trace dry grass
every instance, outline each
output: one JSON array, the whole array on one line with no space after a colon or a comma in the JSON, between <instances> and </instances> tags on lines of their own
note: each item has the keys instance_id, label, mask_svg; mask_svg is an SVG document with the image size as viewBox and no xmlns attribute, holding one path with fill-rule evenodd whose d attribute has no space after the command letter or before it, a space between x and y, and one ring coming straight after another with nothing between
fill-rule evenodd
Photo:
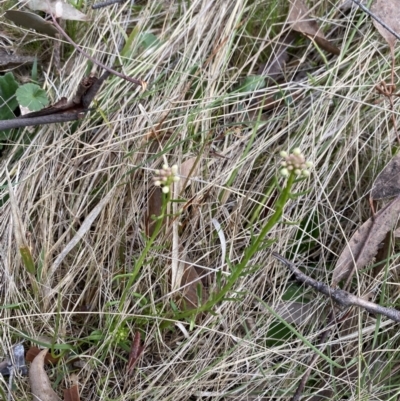
<instances>
[{"instance_id":1,"label":"dry grass","mask_svg":"<svg viewBox=\"0 0 400 401\"><path fill-rule=\"evenodd\" d=\"M375 31L370 20L359 12L340 13L335 2L319 1L316 10L336 43L344 50L339 57L326 55L327 65L309 41L301 40L291 51L284 85L265 88L261 94L282 94L288 104L265 112L256 104L252 113L248 105L255 92L242 93L236 90L247 75L256 73L258 65L273 57L271 50L277 46L286 10L264 1L194 0L190 2L142 2L129 12L128 4L88 12L94 22L78 25L77 41L99 59L109 64L121 43L121 31L134 29L132 45L125 58L115 57L125 74L146 80L150 87L145 93L116 77L109 78L96 99L105 119L94 112L74 129L68 124L38 127L33 134L26 131L1 159L0 251L2 308L0 324L1 342L4 352L21 339L62 344L79 354L84 366L77 372L82 400L287 400L293 393L313 351L295 332L282 342L271 341L271 326L275 320L265 306L278 310L283 299L308 300L314 317L323 312L330 302L297 285L282 266L270 257L271 248L307 266L307 273L328 283L337 255L358 224L370 216L366 197L376 176L396 149L388 101L376 104L375 84L390 77L389 49ZM333 390L328 399L396 399L398 392L390 370L396 371L398 332L386 321L379 332L376 318L357 310L347 328L334 329L325 352L327 359L320 358L308 383L304 399L311 399L318 389ZM277 191L268 192L278 171L278 152L299 146L316 166L310 178L295 185L295 192L305 192L287 205L283 220L268 237L276 240L272 247L259 251L251 262L253 273L240 277L228 299L195 320L181 321L162 331L162 319L173 318L171 302L181 289L171 290L171 270L179 268L178 260L194 264L215 285L215 271L229 268L220 261L223 253L233 265L242 259L244 248L267 220ZM189 184L179 196L185 202L170 204L170 212L181 212L178 218L170 217L147 256L123 306L119 302L127 277L115 277L131 272L145 246L144 223L154 172L165 162L178 165L195 156L199 160ZM55 98L72 95L87 67L85 59L74 51L59 78L50 70L44 72L44 87ZM376 279L367 272L360 274L359 293L380 289L381 301L398 303L396 258ZM127 348L136 329L145 334L146 350L132 377L125 376ZM325 320L319 318L293 327L311 343L317 345ZM30 277L21 261L17 233L29 245L37 270L36 277ZM64 364L48 373L64 387L71 376ZM83 225L85 233L58 265L54 263ZM26 378L17 381L16 400L30 399ZM13 216L5 171L9 172L17 210ZM121 346L116 339L120 323L129 330L130 336ZM151 33L158 39L153 47L143 45L143 35ZM100 203L101 209L93 222L84 221ZM226 242L221 241L212 218L221 225ZM332 362L348 367L338 370Z\"/></svg>"}]
</instances>

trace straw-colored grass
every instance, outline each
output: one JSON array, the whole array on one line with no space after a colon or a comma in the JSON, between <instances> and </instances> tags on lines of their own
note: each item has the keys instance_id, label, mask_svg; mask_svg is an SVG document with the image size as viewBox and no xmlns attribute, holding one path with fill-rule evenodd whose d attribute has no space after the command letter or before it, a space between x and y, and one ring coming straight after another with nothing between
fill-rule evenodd
<instances>
[{"instance_id":1,"label":"straw-colored grass","mask_svg":"<svg viewBox=\"0 0 400 401\"><path fill-rule=\"evenodd\" d=\"M308 344L318 347L330 301L296 283L285 268L270 256L272 249L299 263L314 278L329 283L336 258L356 228L371 215L366 197L376 176L397 149L388 100L377 102L376 83L390 78L390 52L367 16L355 9L342 14L334 1L313 1L322 28L342 52L337 58L322 51L326 62L310 41L298 38L285 69L285 82L259 90L238 90L247 76L255 75L260 64L272 61L274 50L289 31L284 22L288 8L273 0L195 0L189 1L140 1L131 9L127 3L93 11L84 7L92 21L69 26L78 44L106 64L120 65L124 74L147 81L146 92L117 77L109 77L96 98L97 108L77 124L67 123L22 130L0 157L0 181L1 346L5 353L24 338L28 346L39 342L52 344L55 349L70 349L69 358L78 353L82 366L76 373L82 400L283 400L292 397L314 351ZM395 400L399 391L396 376L399 334L394 325L357 309L346 321L349 327L337 326L329 337L307 383L303 398L309 400L323 389L331 400ZM172 287L171 276L179 277L183 263L195 266L204 278L204 291L216 289L217 271L226 274L241 261L247 247L272 215L277 193L274 176L282 186L285 180L279 177L279 151L300 147L315 166L310 177L294 185L293 192L301 195L289 201L282 218L265 239L275 241L259 250L248 263L249 273L241 276L225 299L208 312L177 321L174 312L183 281ZM177 183L171 197L182 201L168 203L168 214L129 289L125 287L149 240L145 232L146 215L156 172L164 163L181 165L192 157L198 159L185 189ZM53 100L72 95L88 67L85 58L65 44L65 54L71 54L58 75L47 64L42 71L43 86ZM396 307L398 299L396 258L392 258L386 269L376 278L366 269L351 290L362 295L374 289L377 301ZM286 329L271 313L289 299L308 303L307 321ZM130 377L125 373L129 345L137 329L145 340L145 351ZM48 371L57 391L67 386L73 373L63 362ZM30 276L20 258L21 242L30 248L37 274ZM31 400L27 378L16 378L15 400ZM286 100L277 108L262 110L263 95L275 95ZM122 58L120 51L125 33L132 42ZM82 234L74 247L66 248L80 230ZM272 326L286 330L277 333L272 340Z\"/></svg>"}]
</instances>

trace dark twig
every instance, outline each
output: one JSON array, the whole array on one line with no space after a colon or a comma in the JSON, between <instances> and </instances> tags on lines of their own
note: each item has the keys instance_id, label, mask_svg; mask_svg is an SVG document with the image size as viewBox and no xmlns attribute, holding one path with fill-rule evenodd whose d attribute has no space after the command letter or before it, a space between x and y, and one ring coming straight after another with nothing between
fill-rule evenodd
<instances>
[{"instance_id":1,"label":"dark twig","mask_svg":"<svg viewBox=\"0 0 400 401\"><path fill-rule=\"evenodd\" d=\"M146 82L133 78L129 77L114 70L95 59L79 47L67 34L61 27L56 20L56 19L52 13L52 18L54 26L63 37L79 52L95 64L99 66L109 72L123 79L138 85L142 86L143 88L146 86Z\"/></svg>"},{"instance_id":2,"label":"dark twig","mask_svg":"<svg viewBox=\"0 0 400 401\"><path fill-rule=\"evenodd\" d=\"M96 80L82 97L81 99L82 105L84 108L88 108L93 99L100 88L102 84L108 77L111 73L111 72L107 70Z\"/></svg>"},{"instance_id":3,"label":"dark twig","mask_svg":"<svg viewBox=\"0 0 400 401\"><path fill-rule=\"evenodd\" d=\"M87 77L82 79L74 96L71 101L67 101L67 99L63 98L55 104L37 112L33 112L23 116L9 120L0 120L0 131L7 129L46 124L66 122L81 119L88 110L89 112L89 106L102 84L110 74L110 71L105 71L98 79L94 77Z\"/></svg>"},{"instance_id":4,"label":"dark twig","mask_svg":"<svg viewBox=\"0 0 400 401\"><path fill-rule=\"evenodd\" d=\"M303 273L292 263L276 252L272 252L273 256L286 265L295 276L298 281L310 286L316 290L328 296L339 305L347 307L354 306L365 309L370 312L378 314L384 315L397 322L400 322L400 312L394 309L386 308L353 295L345 291L338 289L334 289L323 283L315 280ZM311 360L307 364L308 367L301 380L291 401L299 401L303 395L304 389L313 368L313 367L317 360L319 355L315 354ZM335 320L334 309L329 320L328 326L323 335L320 342L324 344L328 336L332 330L332 326ZM322 345L321 352L326 345Z\"/></svg>"},{"instance_id":5,"label":"dark twig","mask_svg":"<svg viewBox=\"0 0 400 401\"><path fill-rule=\"evenodd\" d=\"M310 286L319 292L329 297L338 304L345 307L355 306L366 310L371 313L383 315L396 322L400 322L400 311L392 308L383 307L375 303L367 301L348 292L340 289L334 289L323 283L315 280L303 273L292 263L277 253L272 251L273 256L286 265L295 276L298 281Z\"/></svg>"},{"instance_id":6,"label":"dark twig","mask_svg":"<svg viewBox=\"0 0 400 401\"><path fill-rule=\"evenodd\" d=\"M106 7L110 5L111 5L123 2L127 0L110 0L106 1L92 5L92 9L98 9Z\"/></svg>"},{"instance_id":7,"label":"dark twig","mask_svg":"<svg viewBox=\"0 0 400 401\"><path fill-rule=\"evenodd\" d=\"M352 0L354 3L360 7L362 11L363 11L376 21L399 40L400 40L400 35L394 31L394 30L378 17L375 15L358 0Z\"/></svg>"},{"instance_id":8,"label":"dark twig","mask_svg":"<svg viewBox=\"0 0 400 401\"><path fill-rule=\"evenodd\" d=\"M87 110L83 110L81 111L71 112L58 114L54 114L35 117L29 118L16 118L9 120L0 120L0 131L3 130L30 126L43 125L48 124L65 122L72 121L80 119Z\"/></svg>"}]
</instances>

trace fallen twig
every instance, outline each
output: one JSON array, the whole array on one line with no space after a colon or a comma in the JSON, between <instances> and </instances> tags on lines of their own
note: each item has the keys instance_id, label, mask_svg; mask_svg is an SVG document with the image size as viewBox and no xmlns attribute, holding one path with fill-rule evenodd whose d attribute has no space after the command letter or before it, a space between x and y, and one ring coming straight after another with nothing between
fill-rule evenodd
<instances>
[{"instance_id":1,"label":"fallen twig","mask_svg":"<svg viewBox=\"0 0 400 401\"><path fill-rule=\"evenodd\" d=\"M23 127L65 122L81 119L88 110L89 112L89 106L102 84L110 74L110 71L105 71L100 78L90 77L83 78L80 83L76 93L70 102L65 98L63 98L55 104L39 111L30 113L10 120L4 120L0 121L0 131L13 128L18 128Z\"/></svg>"},{"instance_id":2,"label":"fallen twig","mask_svg":"<svg viewBox=\"0 0 400 401\"><path fill-rule=\"evenodd\" d=\"M92 5L92 9L98 9L106 7L110 5L111 5L123 2L127 0L110 0L106 1Z\"/></svg>"},{"instance_id":3,"label":"fallen twig","mask_svg":"<svg viewBox=\"0 0 400 401\"><path fill-rule=\"evenodd\" d=\"M4 120L0 121L0 131L3 130L30 126L43 125L48 124L65 122L72 121L80 119L87 110L83 110L79 112L64 113L62 114L55 114L35 117L29 118L17 118L9 120Z\"/></svg>"},{"instance_id":4,"label":"fallen twig","mask_svg":"<svg viewBox=\"0 0 400 401\"><path fill-rule=\"evenodd\" d=\"M346 307L355 306L366 310L371 313L383 315L396 322L400 322L400 311L393 308L384 307L372 302L367 301L348 292L340 289L334 289L326 284L315 280L303 273L292 263L276 252L272 252L273 256L287 266L291 272L295 275L297 280L312 287L317 291L329 297L338 304Z\"/></svg>"}]
</instances>

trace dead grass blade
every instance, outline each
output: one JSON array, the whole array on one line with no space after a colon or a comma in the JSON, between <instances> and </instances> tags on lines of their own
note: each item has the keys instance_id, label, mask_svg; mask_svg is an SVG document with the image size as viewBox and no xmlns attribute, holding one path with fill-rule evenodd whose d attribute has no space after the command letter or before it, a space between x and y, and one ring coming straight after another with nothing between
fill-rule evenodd
<instances>
[{"instance_id":1,"label":"dead grass blade","mask_svg":"<svg viewBox=\"0 0 400 401\"><path fill-rule=\"evenodd\" d=\"M83 237L89 230L95 220L106 205L110 200L113 194L114 194L114 190L111 190L93 209L88 215L84 221L79 229L71 240L65 247L61 253L58 256L49 270L47 276L47 281L50 282L52 277L65 258L72 249L81 241Z\"/></svg>"}]
</instances>

